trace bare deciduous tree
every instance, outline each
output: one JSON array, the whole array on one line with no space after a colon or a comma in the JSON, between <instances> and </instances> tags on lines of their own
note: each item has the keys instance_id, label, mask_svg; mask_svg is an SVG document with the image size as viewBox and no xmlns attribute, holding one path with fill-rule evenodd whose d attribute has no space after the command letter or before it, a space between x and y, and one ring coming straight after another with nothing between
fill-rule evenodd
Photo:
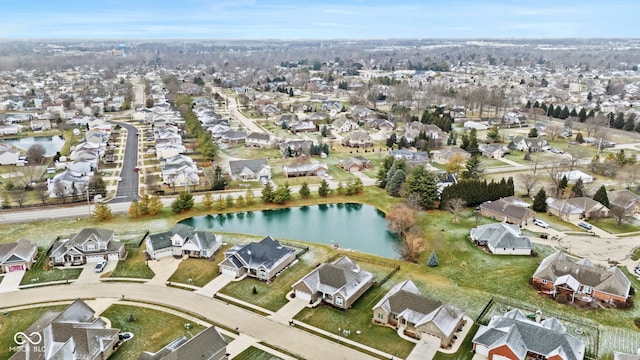
<instances>
[{"instance_id":1,"label":"bare deciduous tree","mask_svg":"<svg viewBox=\"0 0 640 360\"><path fill-rule=\"evenodd\" d=\"M520 181L527 192L526 196L530 198L530 193L533 188L537 185L539 179L538 178L535 173L535 169L534 171L533 169L526 172L522 172L517 174L516 178Z\"/></svg>"},{"instance_id":2,"label":"bare deciduous tree","mask_svg":"<svg viewBox=\"0 0 640 360\"><path fill-rule=\"evenodd\" d=\"M448 200L447 205L447 206L450 212L454 215L453 222L454 223L458 223L459 221L459 215L461 211L465 208L466 204L466 203L463 199L459 198L455 198Z\"/></svg>"},{"instance_id":3,"label":"bare deciduous tree","mask_svg":"<svg viewBox=\"0 0 640 360\"><path fill-rule=\"evenodd\" d=\"M633 212L631 208L626 208L621 206L615 205L610 205L610 212L611 216L615 219L618 226L622 225L624 223L628 222L633 215Z\"/></svg>"},{"instance_id":4,"label":"bare deciduous tree","mask_svg":"<svg viewBox=\"0 0 640 360\"><path fill-rule=\"evenodd\" d=\"M562 129L559 125L555 124L551 124L546 127L546 128L545 132L550 141L554 141L560 134Z\"/></svg>"},{"instance_id":5,"label":"bare deciduous tree","mask_svg":"<svg viewBox=\"0 0 640 360\"><path fill-rule=\"evenodd\" d=\"M415 211L405 204L399 204L393 207L386 215L386 218L388 222L388 227L391 231L400 236L403 237L407 229L414 225L416 221L415 215Z\"/></svg>"},{"instance_id":6,"label":"bare deciduous tree","mask_svg":"<svg viewBox=\"0 0 640 360\"><path fill-rule=\"evenodd\" d=\"M618 174L618 178L621 183L626 187L624 188L630 189L640 178L640 164L636 163L634 164L628 164L624 166Z\"/></svg>"},{"instance_id":7,"label":"bare deciduous tree","mask_svg":"<svg viewBox=\"0 0 640 360\"><path fill-rule=\"evenodd\" d=\"M403 259L412 262L416 263L419 255L424 249L424 241L421 235L421 231L419 227L413 227L409 229L409 230L401 241L397 243L395 249L401 257Z\"/></svg>"}]
</instances>

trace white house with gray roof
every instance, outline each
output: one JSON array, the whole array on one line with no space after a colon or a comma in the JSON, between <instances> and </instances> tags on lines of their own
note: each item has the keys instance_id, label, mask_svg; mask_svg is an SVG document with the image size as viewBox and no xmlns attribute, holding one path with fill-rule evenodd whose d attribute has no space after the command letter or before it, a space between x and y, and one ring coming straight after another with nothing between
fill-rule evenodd
<instances>
[{"instance_id":1,"label":"white house with gray roof","mask_svg":"<svg viewBox=\"0 0 640 360\"><path fill-rule=\"evenodd\" d=\"M95 263L101 260L123 260L126 256L125 248L123 243L114 239L114 231L110 230L94 228L84 228L78 233L73 235L68 239L59 240L53 244L50 256L51 261L53 265L63 265L67 264L74 265L82 265L86 263Z\"/></svg>"},{"instance_id":2,"label":"white house with gray roof","mask_svg":"<svg viewBox=\"0 0 640 360\"><path fill-rule=\"evenodd\" d=\"M145 241L147 254L153 259L157 259L169 256L181 256L186 255L190 257L205 258L211 258L222 246L222 241L220 235L205 231L199 231L195 228L184 224L176 224L173 228L165 232L149 235Z\"/></svg>"},{"instance_id":3,"label":"white house with gray roof","mask_svg":"<svg viewBox=\"0 0 640 360\"><path fill-rule=\"evenodd\" d=\"M48 311L23 332L33 337L38 333L41 340L38 344L34 345L25 340L21 350L14 353L9 359L14 360L85 359L108 359L118 347L120 329L111 329L109 324L99 317L95 317L95 311L88 306L83 300L77 299L64 310L60 312Z\"/></svg>"},{"instance_id":4,"label":"white house with gray roof","mask_svg":"<svg viewBox=\"0 0 640 360\"><path fill-rule=\"evenodd\" d=\"M454 334L463 324L463 311L456 307L424 297L419 290L411 280L405 280L392 288L373 308L373 323L390 326L402 331L408 335L420 339L425 335L437 337L440 341L441 347L447 347L454 339Z\"/></svg>"},{"instance_id":5,"label":"white house with gray roof","mask_svg":"<svg viewBox=\"0 0 640 360\"><path fill-rule=\"evenodd\" d=\"M470 230L470 239L477 245L482 246L486 246L492 254L503 255L530 255L533 248L532 243L529 238L522 236L519 226L505 223L493 223L479 226Z\"/></svg>"},{"instance_id":6,"label":"white house with gray roof","mask_svg":"<svg viewBox=\"0 0 640 360\"><path fill-rule=\"evenodd\" d=\"M476 354L484 356L489 360L503 360L508 359L513 360L532 359L557 360L582 360L585 354L586 344L582 341L568 334L563 324L555 318L542 319L539 313L536 321L532 321L518 309L513 309L502 316L496 315L490 320L489 324L480 326L473 339L473 349Z\"/></svg>"},{"instance_id":7,"label":"white house with gray roof","mask_svg":"<svg viewBox=\"0 0 640 360\"><path fill-rule=\"evenodd\" d=\"M283 245L278 241L268 236L259 242L252 242L234 246L225 252L225 259L219 265L220 271L224 274L235 277L239 277L245 274L249 276L262 280L269 281L274 278L296 260L296 251L292 248Z\"/></svg>"},{"instance_id":8,"label":"white house with gray roof","mask_svg":"<svg viewBox=\"0 0 640 360\"><path fill-rule=\"evenodd\" d=\"M255 159L251 160L229 160L229 170L232 179L238 181L255 181L263 179L270 180L271 178L271 169L268 163L267 159Z\"/></svg>"},{"instance_id":9,"label":"white house with gray roof","mask_svg":"<svg viewBox=\"0 0 640 360\"><path fill-rule=\"evenodd\" d=\"M37 246L30 241L22 238L17 241L12 243L0 244L0 273L6 273L18 271L30 270L32 265L36 261L38 253Z\"/></svg>"},{"instance_id":10,"label":"white house with gray roof","mask_svg":"<svg viewBox=\"0 0 640 360\"><path fill-rule=\"evenodd\" d=\"M340 309L347 309L362 295L373 285L373 274L367 271L363 270L354 262L345 255L332 263L325 263L320 265L292 286L296 297L313 303L320 300Z\"/></svg>"}]
</instances>

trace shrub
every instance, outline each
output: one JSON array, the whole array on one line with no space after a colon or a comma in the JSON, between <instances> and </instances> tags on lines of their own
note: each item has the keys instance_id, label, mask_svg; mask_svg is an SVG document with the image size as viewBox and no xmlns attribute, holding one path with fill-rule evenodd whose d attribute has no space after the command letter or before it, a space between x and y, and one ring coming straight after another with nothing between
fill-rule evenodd
<instances>
[{"instance_id":1,"label":"shrub","mask_svg":"<svg viewBox=\"0 0 640 360\"><path fill-rule=\"evenodd\" d=\"M556 301L561 304L566 304L568 303L568 299L566 294L560 294L556 296Z\"/></svg>"}]
</instances>

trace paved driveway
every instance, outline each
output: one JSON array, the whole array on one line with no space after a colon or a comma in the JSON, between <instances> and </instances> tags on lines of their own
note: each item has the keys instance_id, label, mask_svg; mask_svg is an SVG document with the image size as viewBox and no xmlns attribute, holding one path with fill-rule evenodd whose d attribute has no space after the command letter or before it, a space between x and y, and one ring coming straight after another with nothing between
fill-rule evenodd
<instances>
[{"instance_id":1,"label":"paved driveway","mask_svg":"<svg viewBox=\"0 0 640 360\"><path fill-rule=\"evenodd\" d=\"M19 290L19 286L26 271L13 271L15 272L6 273L0 283L0 293L6 292L10 292Z\"/></svg>"},{"instance_id":2,"label":"paved driveway","mask_svg":"<svg viewBox=\"0 0 640 360\"><path fill-rule=\"evenodd\" d=\"M234 280L234 278L230 276L222 274L219 275L203 287L200 289L195 291L194 293L207 297L211 297L218 292L228 284Z\"/></svg>"},{"instance_id":3,"label":"paved driveway","mask_svg":"<svg viewBox=\"0 0 640 360\"><path fill-rule=\"evenodd\" d=\"M73 284L83 284L100 283L100 277L106 273L114 270L117 264L117 260L110 260L107 264L103 272L99 273L95 272L95 263L88 263L82 266L83 270L78 278Z\"/></svg>"},{"instance_id":4,"label":"paved driveway","mask_svg":"<svg viewBox=\"0 0 640 360\"><path fill-rule=\"evenodd\" d=\"M434 357L440 346L440 340L434 337L425 334L422 338L416 345L412 351L407 358L407 360L430 360Z\"/></svg>"}]
</instances>

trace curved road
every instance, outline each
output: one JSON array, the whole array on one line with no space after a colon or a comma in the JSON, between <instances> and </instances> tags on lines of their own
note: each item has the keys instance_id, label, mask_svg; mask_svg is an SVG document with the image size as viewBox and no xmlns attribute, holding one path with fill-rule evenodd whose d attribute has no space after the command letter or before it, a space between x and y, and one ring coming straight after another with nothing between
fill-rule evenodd
<instances>
[{"instance_id":1,"label":"curved road","mask_svg":"<svg viewBox=\"0 0 640 360\"><path fill-rule=\"evenodd\" d=\"M62 285L53 288L49 286L17 291L2 294L2 308L8 308L42 302L51 302L81 298L120 298L124 295L127 300L131 300L158 304L177 308L206 317L212 322L222 324L231 328L238 328L238 331L280 348L285 349L306 359L375 359L375 358L350 348L319 337L297 328L288 326L257 314L226 303L219 300L215 300L190 292L170 287L128 283L102 283L104 284Z\"/></svg>"}]
</instances>

